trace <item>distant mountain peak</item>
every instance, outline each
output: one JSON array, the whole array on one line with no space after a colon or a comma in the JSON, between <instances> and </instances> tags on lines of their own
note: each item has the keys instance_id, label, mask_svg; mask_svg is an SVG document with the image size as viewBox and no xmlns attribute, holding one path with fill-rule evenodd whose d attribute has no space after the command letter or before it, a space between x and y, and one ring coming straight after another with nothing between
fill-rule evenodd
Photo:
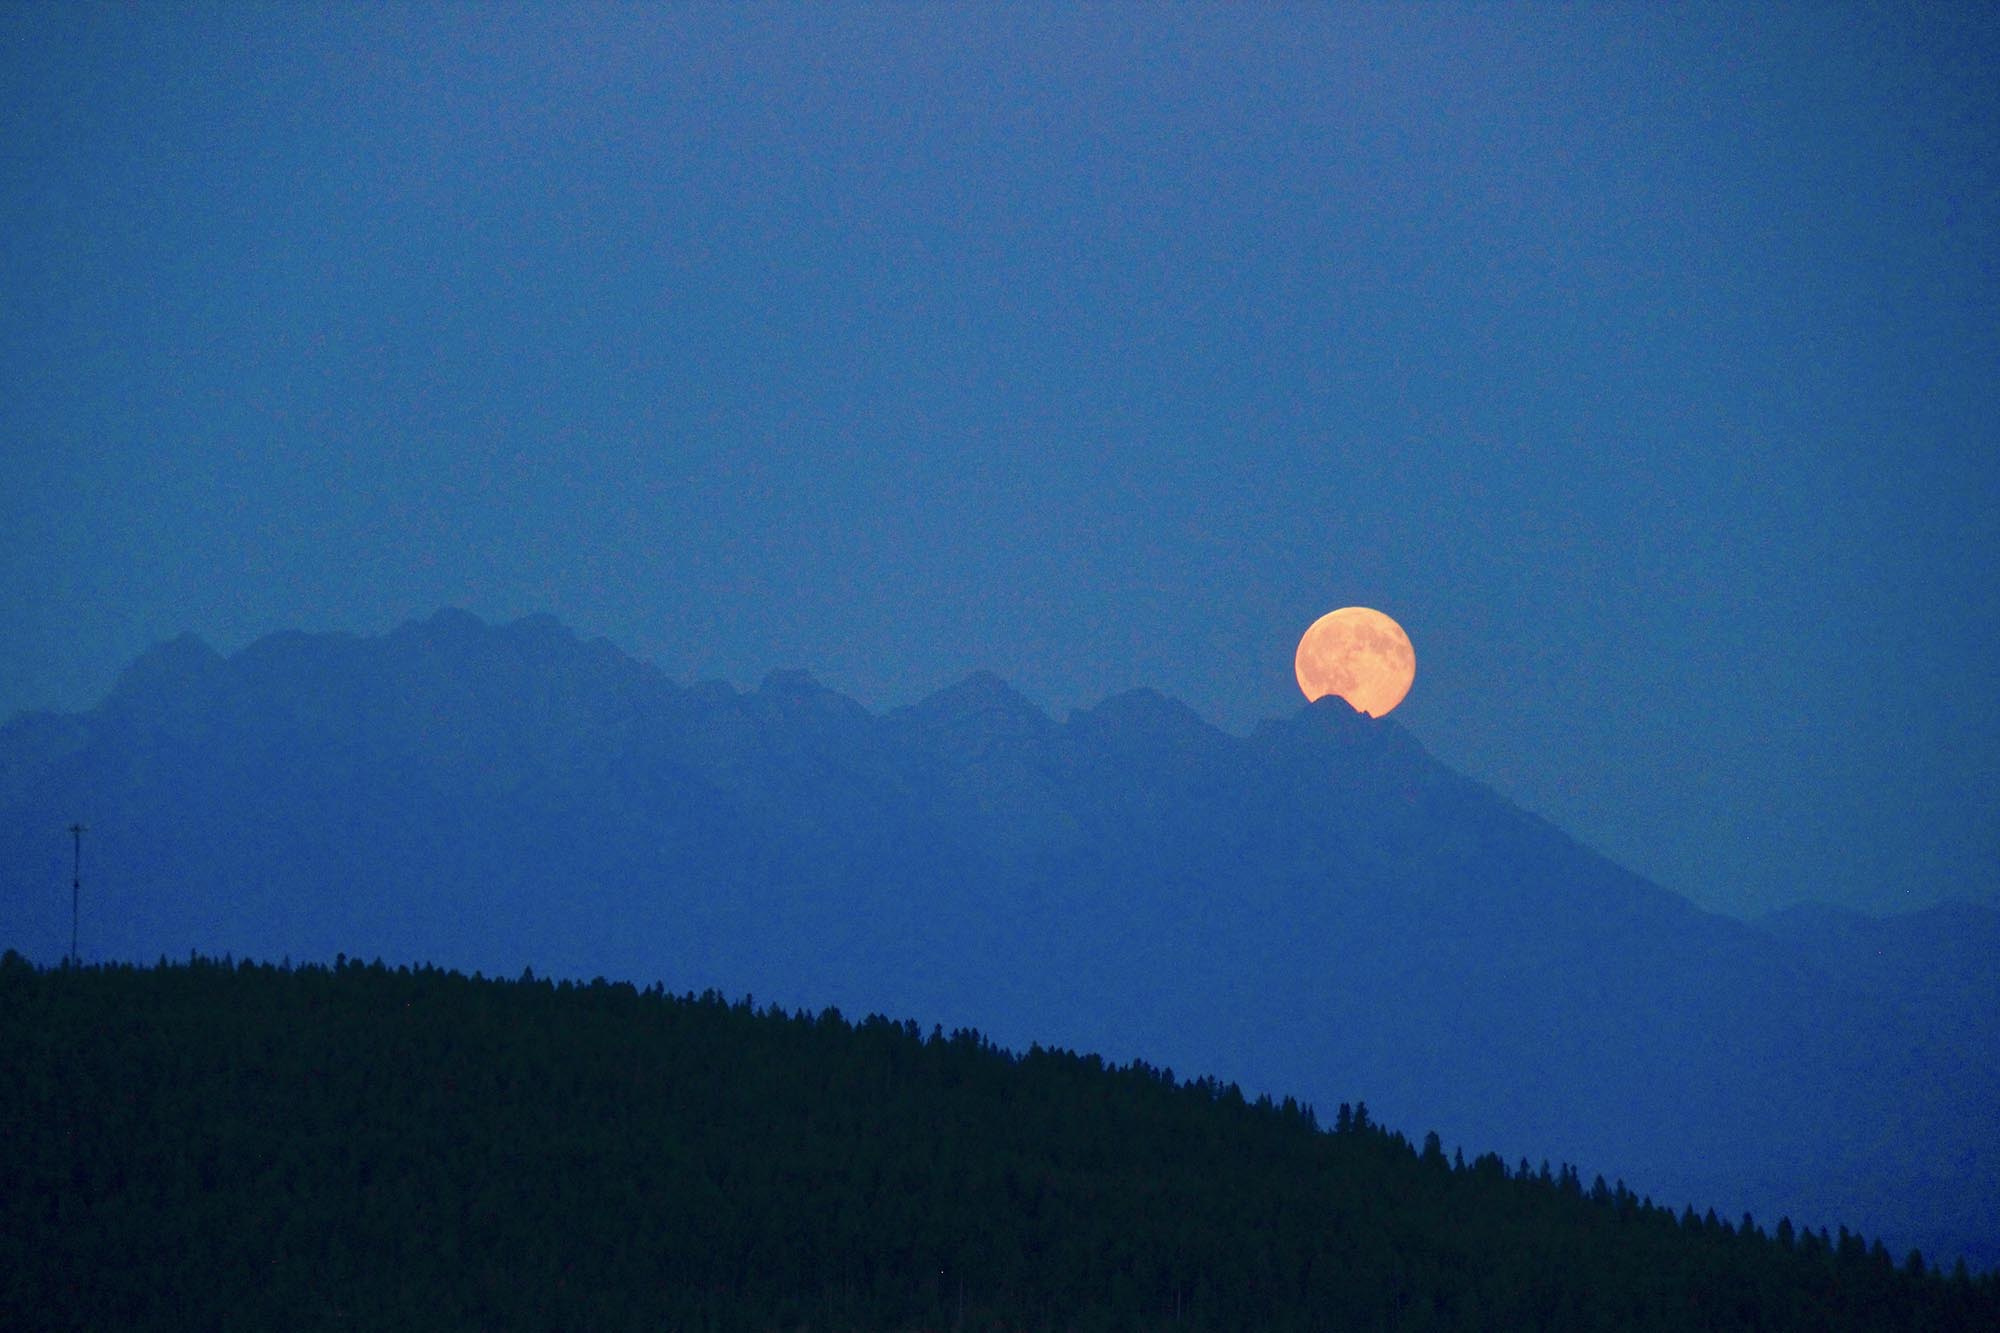
<instances>
[{"instance_id":1,"label":"distant mountain peak","mask_svg":"<svg viewBox=\"0 0 2000 1333\"><path fill-rule=\"evenodd\" d=\"M1318 716L1322 715L1342 720L1364 718L1371 721L1378 720L1353 705L1341 695L1329 693L1305 704L1302 711L1309 715Z\"/></svg>"},{"instance_id":2,"label":"distant mountain peak","mask_svg":"<svg viewBox=\"0 0 2000 1333\"><path fill-rule=\"evenodd\" d=\"M1184 702L1164 695L1151 688L1141 686L1108 697L1092 707L1073 711L1067 725L1074 734L1086 737L1114 736L1185 743L1225 740L1225 735Z\"/></svg>"},{"instance_id":3,"label":"distant mountain peak","mask_svg":"<svg viewBox=\"0 0 2000 1333\"><path fill-rule=\"evenodd\" d=\"M811 695L832 692L807 670L799 668L774 669L767 673L759 687L759 694L786 695Z\"/></svg>"},{"instance_id":4,"label":"distant mountain peak","mask_svg":"<svg viewBox=\"0 0 2000 1333\"><path fill-rule=\"evenodd\" d=\"M1003 756L1021 756L1042 749L1057 732L1057 725L1042 710L990 671L979 670L913 705L892 711L887 720L892 728L922 735L924 746L959 763L988 761Z\"/></svg>"},{"instance_id":5,"label":"distant mountain peak","mask_svg":"<svg viewBox=\"0 0 2000 1333\"><path fill-rule=\"evenodd\" d=\"M576 636L558 617L546 612L538 612L520 618L500 627L500 632L512 638L536 641L575 642ZM470 617L476 623L480 623L477 617Z\"/></svg>"},{"instance_id":6,"label":"distant mountain peak","mask_svg":"<svg viewBox=\"0 0 2000 1333\"><path fill-rule=\"evenodd\" d=\"M998 695L1020 697L1012 687L994 672L981 668L969 673L958 681L938 692L939 694Z\"/></svg>"},{"instance_id":7,"label":"distant mountain peak","mask_svg":"<svg viewBox=\"0 0 2000 1333\"><path fill-rule=\"evenodd\" d=\"M127 666L120 676L120 684L162 674L178 676L211 669L225 660L204 639L192 632L185 632L173 638L156 644Z\"/></svg>"},{"instance_id":8,"label":"distant mountain peak","mask_svg":"<svg viewBox=\"0 0 2000 1333\"><path fill-rule=\"evenodd\" d=\"M996 715L1041 729L1054 726L1047 714L993 672L977 670L914 705L909 711L931 719L964 718L986 715Z\"/></svg>"},{"instance_id":9,"label":"distant mountain peak","mask_svg":"<svg viewBox=\"0 0 2000 1333\"><path fill-rule=\"evenodd\" d=\"M200 637L190 632L153 646L120 673L107 702L109 706L145 709L157 706L213 679L225 660Z\"/></svg>"},{"instance_id":10,"label":"distant mountain peak","mask_svg":"<svg viewBox=\"0 0 2000 1333\"><path fill-rule=\"evenodd\" d=\"M443 607L422 620L413 619L397 627L388 637L392 641L414 641L426 643L442 643L463 642L484 637L494 632L487 622L471 612L455 607Z\"/></svg>"},{"instance_id":11,"label":"distant mountain peak","mask_svg":"<svg viewBox=\"0 0 2000 1333\"><path fill-rule=\"evenodd\" d=\"M823 726L832 725L837 734L855 742L873 720L860 703L822 683L807 670L794 668L769 671L754 695L746 697L752 712L790 719L813 717Z\"/></svg>"}]
</instances>

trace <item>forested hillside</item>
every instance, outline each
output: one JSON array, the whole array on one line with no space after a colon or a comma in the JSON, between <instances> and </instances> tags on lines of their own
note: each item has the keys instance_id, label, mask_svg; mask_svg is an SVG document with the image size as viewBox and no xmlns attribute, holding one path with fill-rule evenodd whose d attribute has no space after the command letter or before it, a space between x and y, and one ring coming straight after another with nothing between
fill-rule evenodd
<instances>
[{"instance_id":1,"label":"forested hillside","mask_svg":"<svg viewBox=\"0 0 2000 1333\"><path fill-rule=\"evenodd\" d=\"M2000 1322L2000 1287L1991 1276L1941 1275L1854 1238L1671 1211L1567 1170L1448 1155L1432 1136L1422 1148L1343 1105L1328 1126L1294 1103L1247 1102L1233 1087L1041 1048L1011 1055L970 1032L945 1033L875 1017L860 1023L610 983L499 982L428 968L286 967L202 961L148 968L37 969L10 952L0 967L0 1324L10 1328L114 1327L817 1328L1991 1328Z\"/></svg>"}]
</instances>

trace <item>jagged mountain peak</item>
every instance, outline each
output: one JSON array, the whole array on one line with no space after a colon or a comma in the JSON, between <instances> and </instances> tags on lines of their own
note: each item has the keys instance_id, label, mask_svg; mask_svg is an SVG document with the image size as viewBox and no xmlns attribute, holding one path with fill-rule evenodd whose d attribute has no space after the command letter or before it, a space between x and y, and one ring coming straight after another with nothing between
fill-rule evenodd
<instances>
[{"instance_id":1,"label":"jagged mountain peak","mask_svg":"<svg viewBox=\"0 0 2000 1333\"><path fill-rule=\"evenodd\" d=\"M769 671L759 686L757 693L776 697L783 696L802 697L836 693L820 682L810 671L799 668L788 668Z\"/></svg>"},{"instance_id":2,"label":"jagged mountain peak","mask_svg":"<svg viewBox=\"0 0 2000 1333\"><path fill-rule=\"evenodd\" d=\"M1186 704L1147 687L1138 687L1108 697L1091 707L1072 712L1064 729L1084 747L1122 752L1155 751L1164 747L1188 753L1206 753L1237 743Z\"/></svg>"},{"instance_id":3,"label":"jagged mountain peak","mask_svg":"<svg viewBox=\"0 0 2000 1333\"><path fill-rule=\"evenodd\" d=\"M1328 695L1299 707L1289 716L1261 721L1251 735L1252 745L1265 753L1341 754L1351 759L1391 759L1429 762L1429 755L1422 745L1393 717L1376 718L1356 709L1338 696Z\"/></svg>"},{"instance_id":4,"label":"jagged mountain peak","mask_svg":"<svg viewBox=\"0 0 2000 1333\"><path fill-rule=\"evenodd\" d=\"M377 642L386 649L414 646L430 650L467 651L514 649L538 654L561 653L585 646L568 626L553 614L539 611L508 622L491 622L461 607L445 606L427 616L404 621ZM592 641L608 646L608 641Z\"/></svg>"},{"instance_id":5,"label":"jagged mountain peak","mask_svg":"<svg viewBox=\"0 0 2000 1333\"><path fill-rule=\"evenodd\" d=\"M781 669L768 673L755 693L744 698L744 706L769 719L772 726L791 726L809 732L822 747L828 743L844 744L857 749L872 748L871 734L876 721L858 701L825 685L804 669Z\"/></svg>"},{"instance_id":6,"label":"jagged mountain peak","mask_svg":"<svg viewBox=\"0 0 2000 1333\"><path fill-rule=\"evenodd\" d=\"M991 672L977 671L913 705L893 710L883 721L892 743L959 771L998 765L1008 773L1005 783L1019 788L1031 782L1030 772L1046 767L1059 734L1056 724L1042 710Z\"/></svg>"},{"instance_id":7,"label":"jagged mountain peak","mask_svg":"<svg viewBox=\"0 0 2000 1333\"><path fill-rule=\"evenodd\" d=\"M548 612L537 612L519 618L502 627L503 632L514 638L567 642L576 642L576 636L559 618Z\"/></svg>"},{"instance_id":8,"label":"jagged mountain peak","mask_svg":"<svg viewBox=\"0 0 2000 1333\"><path fill-rule=\"evenodd\" d=\"M942 715L951 714L959 715L997 711L1020 717L1036 717L1046 721L1047 715L1011 685L990 670L980 669L939 690L913 706L913 711Z\"/></svg>"},{"instance_id":9,"label":"jagged mountain peak","mask_svg":"<svg viewBox=\"0 0 2000 1333\"><path fill-rule=\"evenodd\" d=\"M459 607L446 606L440 608L427 617L406 621L387 636L392 640L448 641L484 638L494 630L486 621L474 613Z\"/></svg>"},{"instance_id":10,"label":"jagged mountain peak","mask_svg":"<svg viewBox=\"0 0 2000 1333\"><path fill-rule=\"evenodd\" d=\"M1100 724L1110 724L1129 719L1144 725L1156 725L1160 723L1190 721L1206 725L1194 710L1180 701L1169 697L1150 687L1139 686L1106 697L1095 705L1072 712L1071 721L1087 719Z\"/></svg>"},{"instance_id":11,"label":"jagged mountain peak","mask_svg":"<svg viewBox=\"0 0 2000 1333\"><path fill-rule=\"evenodd\" d=\"M895 710L890 715L892 723L926 732L995 741L1045 741L1056 733L1056 725L1042 709L990 671L978 670L911 706Z\"/></svg>"},{"instance_id":12,"label":"jagged mountain peak","mask_svg":"<svg viewBox=\"0 0 2000 1333\"><path fill-rule=\"evenodd\" d=\"M204 640L191 632L157 644L136 659L120 673L107 702L142 708L212 680L226 660Z\"/></svg>"}]
</instances>

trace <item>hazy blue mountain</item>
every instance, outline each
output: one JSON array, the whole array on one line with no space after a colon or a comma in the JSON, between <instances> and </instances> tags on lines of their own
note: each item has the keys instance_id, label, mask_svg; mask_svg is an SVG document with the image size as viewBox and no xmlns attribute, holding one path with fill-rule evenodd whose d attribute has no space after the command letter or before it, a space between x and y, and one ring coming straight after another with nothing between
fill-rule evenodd
<instances>
[{"instance_id":1,"label":"hazy blue mountain","mask_svg":"<svg viewBox=\"0 0 2000 1333\"><path fill-rule=\"evenodd\" d=\"M1381 1121L1515 1158L1568 1160L1666 1200L1884 1234L1897 1246L2000 1262L1999 913L1962 904L1885 921L1808 908L1750 924L1700 911L1433 760L1405 730L1326 700L1236 738L1150 690L1119 695L1058 723L989 674L879 717L799 673L776 673L750 694L713 684L688 688L543 616L498 628L446 611L377 639L278 634L226 660L186 637L143 656L90 714L21 716L0 729L0 847L12 881L0 909L0 942L52 961L68 944L69 823L85 820L85 957L207 953L430 960L466 969L612 976L980 1028L1000 1041L1084 1047L1330 1104L1364 1097Z\"/></svg>"}]
</instances>

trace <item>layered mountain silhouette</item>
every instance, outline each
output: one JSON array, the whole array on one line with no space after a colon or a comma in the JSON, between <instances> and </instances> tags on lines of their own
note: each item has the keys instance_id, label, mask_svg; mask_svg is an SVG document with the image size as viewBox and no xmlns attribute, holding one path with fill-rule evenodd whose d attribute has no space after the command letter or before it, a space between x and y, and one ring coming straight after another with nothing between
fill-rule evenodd
<instances>
[{"instance_id":1,"label":"layered mountain silhouette","mask_svg":"<svg viewBox=\"0 0 2000 1333\"><path fill-rule=\"evenodd\" d=\"M685 688L602 641L581 642L548 616L496 627L451 610L380 638L281 633L225 659L189 636L149 652L89 714L25 714L0 729L0 943L51 962L68 946L70 822L85 821L84 958L219 954L329 960L338 952L504 973L599 975L977 1028L999 1042L1093 1049L1319 1104L1365 1099L1379 1120L1481 1152L1576 1163L1664 1201L1816 1227L1844 1224L1938 1258L2000 1263L2000 911L1961 903L1889 920L1803 907L1752 924L1704 912L1432 759L1393 719L1372 720L1329 698L1235 738L1150 690L1119 695L1058 723L991 675L975 675L914 706L876 715L800 673L776 673L750 694L715 683Z\"/></svg>"}]
</instances>

